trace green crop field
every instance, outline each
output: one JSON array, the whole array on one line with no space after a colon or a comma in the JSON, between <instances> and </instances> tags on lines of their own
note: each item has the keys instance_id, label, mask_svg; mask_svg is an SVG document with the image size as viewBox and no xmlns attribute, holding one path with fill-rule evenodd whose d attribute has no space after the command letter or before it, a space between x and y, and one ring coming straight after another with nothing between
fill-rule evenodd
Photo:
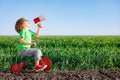
<instances>
[{"instance_id":1,"label":"green crop field","mask_svg":"<svg viewBox=\"0 0 120 80\"><path fill-rule=\"evenodd\" d=\"M98 70L111 69L113 70L120 69L120 36L41 36L38 38L34 38L34 41L36 41L40 47L41 50L44 56L48 56L52 61L52 70L91 70ZM11 65L20 61L23 59L22 57L19 56L17 50L17 46L19 42L19 41L18 37L14 36L0 36L0 70L10 70ZM32 57L28 57L24 58L26 61L29 69L33 69L34 65L34 58Z\"/></svg>"}]
</instances>

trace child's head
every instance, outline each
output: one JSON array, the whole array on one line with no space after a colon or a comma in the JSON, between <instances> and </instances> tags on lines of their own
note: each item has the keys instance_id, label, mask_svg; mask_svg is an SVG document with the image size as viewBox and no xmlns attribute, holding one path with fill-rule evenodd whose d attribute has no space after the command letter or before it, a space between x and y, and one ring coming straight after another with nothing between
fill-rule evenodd
<instances>
[{"instance_id":1,"label":"child's head","mask_svg":"<svg viewBox=\"0 0 120 80\"><path fill-rule=\"evenodd\" d=\"M15 29L19 34L20 30L24 29L24 28L29 26L28 20L25 19L25 18L21 18L17 20L15 25Z\"/></svg>"}]
</instances>

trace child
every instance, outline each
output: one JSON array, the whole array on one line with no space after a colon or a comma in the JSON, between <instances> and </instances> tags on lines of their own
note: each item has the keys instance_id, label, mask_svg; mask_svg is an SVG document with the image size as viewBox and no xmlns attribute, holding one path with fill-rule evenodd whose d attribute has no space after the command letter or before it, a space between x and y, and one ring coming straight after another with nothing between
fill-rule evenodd
<instances>
[{"instance_id":1,"label":"child","mask_svg":"<svg viewBox=\"0 0 120 80\"><path fill-rule=\"evenodd\" d=\"M36 42L32 42L32 38L33 36L38 37L39 37L40 33L40 29L42 28L41 24L37 24L38 28L36 33L35 33L30 30L29 29L30 25L28 21L24 18L21 18L17 20L15 25L15 29L19 34L19 42L20 42L18 46L18 51L19 49L18 53L21 55L26 56L30 56L34 55L35 61L35 71L37 71L45 69L47 66L48 65L39 65L39 60L41 60L41 58L42 54L40 50L36 48L29 48L32 46L36 46Z\"/></svg>"}]
</instances>

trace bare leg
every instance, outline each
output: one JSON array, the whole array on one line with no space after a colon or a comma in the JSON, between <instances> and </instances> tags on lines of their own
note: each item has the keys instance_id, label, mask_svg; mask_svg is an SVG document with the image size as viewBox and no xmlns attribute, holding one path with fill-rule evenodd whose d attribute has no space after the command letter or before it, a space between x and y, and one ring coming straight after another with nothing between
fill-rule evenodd
<instances>
[{"instance_id":1,"label":"bare leg","mask_svg":"<svg viewBox=\"0 0 120 80\"><path fill-rule=\"evenodd\" d=\"M36 60L35 63L35 67L39 65L39 60Z\"/></svg>"}]
</instances>

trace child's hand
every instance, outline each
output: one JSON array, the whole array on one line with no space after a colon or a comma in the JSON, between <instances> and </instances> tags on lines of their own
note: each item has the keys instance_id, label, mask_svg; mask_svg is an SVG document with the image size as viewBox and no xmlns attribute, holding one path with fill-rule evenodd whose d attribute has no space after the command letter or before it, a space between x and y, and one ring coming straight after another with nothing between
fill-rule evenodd
<instances>
[{"instance_id":1,"label":"child's hand","mask_svg":"<svg viewBox=\"0 0 120 80\"><path fill-rule=\"evenodd\" d=\"M37 24L38 28L42 28L42 24L40 23Z\"/></svg>"},{"instance_id":2,"label":"child's hand","mask_svg":"<svg viewBox=\"0 0 120 80\"><path fill-rule=\"evenodd\" d=\"M34 43L33 41L32 46L36 47L36 45L37 45L35 41Z\"/></svg>"}]
</instances>

